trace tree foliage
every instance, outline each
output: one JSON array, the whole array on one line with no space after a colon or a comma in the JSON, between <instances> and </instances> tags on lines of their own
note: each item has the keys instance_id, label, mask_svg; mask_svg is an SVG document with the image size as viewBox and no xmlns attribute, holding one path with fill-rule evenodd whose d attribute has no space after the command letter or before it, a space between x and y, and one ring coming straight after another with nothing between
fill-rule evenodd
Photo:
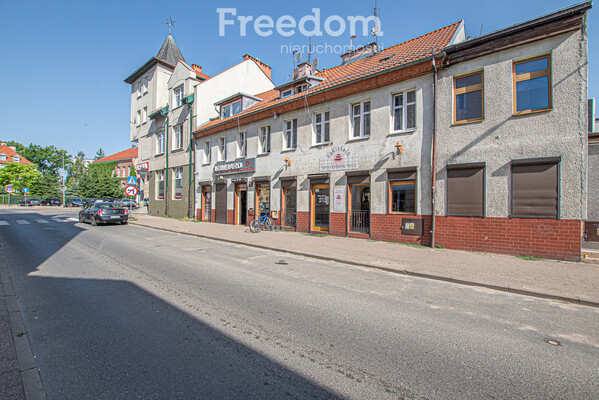
<instances>
[{"instance_id":1,"label":"tree foliage","mask_svg":"<svg viewBox=\"0 0 599 400\"><path fill-rule=\"evenodd\" d=\"M36 144L30 143L27 147L15 141L8 141L7 145L16 147L16 151L23 157L37 165L39 171L43 174L47 172L57 172L59 168L62 168L64 155L64 161L65 169L68 169L71 163L69 154L65 151L59 149L52 145L44 147Z\"/></svg>"},{"instance_id":2,"label":"tree foliage","mask_svg":"<svg viewBox=\"0 0 599 400\"><path fill-rule=\"evenodd\" d=\"M0 184L2 187L6 185L12 185L14 189L21 191L24 188L31 188L32 184L40 177L40 172L32 165L24 164L17 162L5 164L5 167L0 169Z\"/></svg>"},{"instance_id":3,"label":"tree foliage","mask_svg":"<svg viewBox=\"0 0 599 400\"><path fill-rule=\"evenodd\" d=\"M122 198L124 195L124 191L121 187L121 179L112 176L113 168L119 163L115 162L108 162L106 163L91 164L88 169L79 182L78 189L81 196L89 198Z\"/></svg>"},{"instance_id":4,"label":"tree foliage","mask_svg":"<svg viewBox=\"0 0 599 400\"><path fill-rule=\"evenodd\" d=\"M99 149L96 153L94 160L98 160L105 157L105 154L102 148L99 148Z\"/></svg>"},{"instance_id":5,"label":"tree foliage","mask_svg":"<svg viewBox=\"0 0 599 400\"><path fill-rule=\"evenodd\" d=\"M30 191L31 195L39 197L58 197L62 196L62 191L61 193L59 189L61 178L57 174L50 172L45 173L47 174L40 175L37 180L31 184Z\"/></svg>"}]
</instances>

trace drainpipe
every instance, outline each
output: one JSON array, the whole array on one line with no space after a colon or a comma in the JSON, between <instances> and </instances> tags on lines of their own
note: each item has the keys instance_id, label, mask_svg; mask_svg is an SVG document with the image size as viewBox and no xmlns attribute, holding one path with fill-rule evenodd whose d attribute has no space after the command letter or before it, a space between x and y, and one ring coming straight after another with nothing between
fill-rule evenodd
<instances>
[{"instance_id":1,"label":"drainpipe","mask_svg":"<svg viewBox=\"0 0 599 400\"><path fill-rule=\"evenodd\" d=\"M169 156L168 135L169 123L169 119L168 114L166 118L165 141L165 154L166 158L165 181L165 189L164 193L165 209L165 216L169 217L168 216L168 207L169 189L168 191L169 185Z\"/></svg>"},{"instance_id":2,"label":"drainpipe","mask_svg":"<svg viewBox=\"0 0 599 400\"><path fill-rule=\"evenodd\" d=\"M433 118L432 125L433 123L432 132L432 158L431 163L432 171L431 194L431 247L435 248L435 204L436 182L436 141L437 97L437 81L438 77L437 73L438 71L435 63L435 59L433 56L432 63L432 67L434 72L433 89Z\"/></svg>"},{"instance_id":3,"label":"drainpipe","mask_svg":"<svg viewBox=\"0 0 599 400\"><path fill-rule=\"evenodd\" d=\"M188 203L189 201L188 210L188 219L194 219L192 205L195 205L195 200L192 204L192 193L195 193L192 190L192 177L195 176L193 160L194 152L194 142L195 142L193 134L193 116L192 103L189 103L190 123L189 122L190 137L190 141L189 148L190 152L189 157L189 188Z\"/></svg>"}]
</instances>

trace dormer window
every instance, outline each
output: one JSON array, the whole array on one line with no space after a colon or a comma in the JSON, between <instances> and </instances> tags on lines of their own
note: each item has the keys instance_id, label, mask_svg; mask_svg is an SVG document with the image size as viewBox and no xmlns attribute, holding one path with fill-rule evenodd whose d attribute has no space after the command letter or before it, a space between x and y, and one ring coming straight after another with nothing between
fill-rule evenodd
<instances>
[{"instance_id":1,"label":"dormer window","mask_svg":"<svg viewBox=\"0 0 599 400\"><path fill-rule=\"evenodd\" d=\"M0 161L6 161L7 159L7 158L6 154L0 154Z\"/></svg>"},{"instance_id":2,"label":"dormer window","mask_svg":"<svg viewBox=\"0 0 599 400\"><path fill-rule=\"evenodd\" d=\"M307 84L303 84L303 85L298 86L295 88L295 92L296 94L299 93L304 92L308 90L308 86Z\"/></svg>"},{"instance_id":3,"label":"dormer window","mask_svg":"<svg viewBox=\"0 0 599 400\"><path fill-rule=\"evenodd\" d=\"M184 95L183 93L184 89L183 85L180 86L174 89L175 101L175 108L183 105L183 101Z\"/></svg>"},{"instance_id":4,"label":"dormer window","mask_svg":"<svg viewBox=\"0 0 599 400\"><path fill-rule=\"evenodd\" d=\"M288 90L283 92L282 91L281 98L285 98L290 96L294 93L293 92L292 90Z\"/></svg>"},{"instance_id":5,"label":"dormer window","mask_svg":"<svg viewBox=\"0 0 599 400\"><path fill-rule=\"evenodd\" d=\"M237 114L241 112L242 108L241 104L241 100L224 106L221 106L221 118L224 119Z\"/></svg>"},{"instance_id":6,"label":"dormer window","mask_svg":"<svg viewBox=\"0 0 599 400\"><path fill-rule=\"evenodd\" d=\"M14 162L20 162L20 157L18 156L14 156L12 157Z\"/></svg>"}]
</instances>

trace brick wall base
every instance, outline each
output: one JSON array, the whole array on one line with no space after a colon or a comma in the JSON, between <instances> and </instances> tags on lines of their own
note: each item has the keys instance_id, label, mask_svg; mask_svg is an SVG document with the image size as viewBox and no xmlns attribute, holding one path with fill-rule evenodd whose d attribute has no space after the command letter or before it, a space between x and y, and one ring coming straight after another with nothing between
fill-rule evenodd
<instances>
[{"instance_id":1,"label":"brick wall base","mask_svg":"<svg viewBox=\"0 0 599 400\"><path fill-rule=\"evenodd\" d=\"M454 249L516 255L520 255L576 261L580 260L581 250L581 220L569 220L506 218L444 217L436 217L436 229L435 244Z\"/></svg>"},{"instance_id":2,"label":"brick wall base","mask_svg":"<svg viewBox=\"0 0 599 400\"><path fill-rule=\"evenodd\" d=\"M425 246L430 246L431 242L431 216L423 215L424 216L410 215L382 214L371 214L371 237L373 240L386 241L415 244ZM419 236L415 235L405 235L401 233L402 218L423 219L423 235Z\"/></svg>"},{"instance_id":3,"label":"brick wall base","mask_svg":"<svg viewBox=\"0 0 599 400\"><path fill-rule=\"evenodd\" d=\"M331 235L336 236L346 236L347 232L347 213L330 213L330 218L329 231Z\"/></svg>"},{"instance_id":4,"label":"brick wall base","mask_svg":"<svg viewBox=\"0 0 599 400\"><path fill-rule=\"evenodd\" d=\"M227 210L227 224L235 224L235 210Z\"/></svg>"},{"instance_id":5,"label":"brick wall base","mask_svg":"<svg viewBox=\"0 0 599 400\"><path fill-rule=\"evenodd\" d=\"M215 223L216 221L216 210L212 209L214 210L211 210L211 221L209 221Z\"/></svg>"},{"instance_id":6,"label":"brick wall base","mask_svg":"<svg viewBox=\"0 0 599 400\"><path fill-rule=\"evenodd\" d=\"M309 213L307 212L298 212L300 211L296 212L296 227L298 232L303 232L307 233L310 232L310 228Z\"/></svg>"}]
</instances>

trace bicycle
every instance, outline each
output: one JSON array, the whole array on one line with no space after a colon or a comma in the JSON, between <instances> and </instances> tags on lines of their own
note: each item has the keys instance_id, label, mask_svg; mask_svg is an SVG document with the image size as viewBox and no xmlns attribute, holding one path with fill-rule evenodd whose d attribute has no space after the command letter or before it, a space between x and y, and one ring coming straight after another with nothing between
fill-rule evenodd
<instances>
[{"instance_id":1,"label":"bicycle","mask_svg":"<svg viewBox=\"0 0 599 400\"><path fill-rule=\"evenodd\" d=\"M256 233L260 230L272 230L272 226L274 225L272 220L268 215L268 213L266 213L259 218L252 221L251 222L249 226L251 232Z\"/></svg>"}]
</instances>

